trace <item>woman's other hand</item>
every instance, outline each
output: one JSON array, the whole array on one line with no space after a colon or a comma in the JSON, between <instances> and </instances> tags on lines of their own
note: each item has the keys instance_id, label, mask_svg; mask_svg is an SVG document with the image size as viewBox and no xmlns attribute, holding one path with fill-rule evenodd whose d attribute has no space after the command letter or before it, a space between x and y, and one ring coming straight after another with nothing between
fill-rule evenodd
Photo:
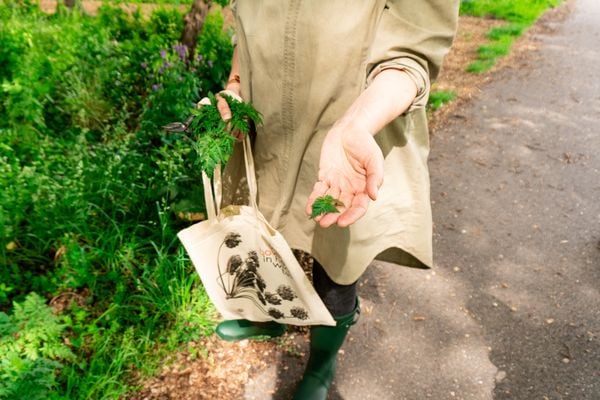
<instances>
[{"instance_id":1,"label":"woman's other hand","mask_svg":"<svg viewBox=\"0 0 600 400\"><path fill-rule=\"evenodd\" d=\"M383 181L383 169L384 157L372 134L367 130L352 123L337 123L326 136L321 151L318 180L314 186L307 203L306 212L310 215L312 211L312 205L317 197L329 195L341 201L343 206L338 207L339 213L331 213L314 218L323 228L336 224L341 227L346 227L352 224L365 214L371 200L376 200L379 188Z\"/></svg>"},{"instance_id":2,"label":"woman's other hand","mask_svg":"<svg viewBox=\"0 0 600 400\"><path fill-rule=\"evenodd\" d=\"M380 131L383 127L408 109L417 95L417 86L408 73L399 69L387 69L378 73L369 86L354 102L344 115L327 134L321 149L318 180L308 198L306 212L311 215L312 205L317 197L329 195L341 201L345 205L337 210L341 212L327 214L314 219L324 228L336 223L341 227L346 227L352 224L365 214L371 200L376 200L378 191L383 182L384 157L373 136Z\"/></svg>"}]
</instances>

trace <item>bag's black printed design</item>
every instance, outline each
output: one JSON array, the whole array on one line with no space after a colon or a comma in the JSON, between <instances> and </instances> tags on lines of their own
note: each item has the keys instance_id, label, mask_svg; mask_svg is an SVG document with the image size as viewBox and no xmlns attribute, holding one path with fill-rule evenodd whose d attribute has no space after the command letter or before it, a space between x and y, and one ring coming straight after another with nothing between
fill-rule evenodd
<instances>
[{"instance_id":1,"label":"bag's black printed design","mask_svg":"<svg viewBox=\"0 0 600 400\"><path fill-rule=\"evenodd\" d=\"M294 302L298 297L291 287L286 285L279 285L275 291L267 291L267 284L260 273L260 268L273 268L288 276L289 272L281 260L277 253L271 249L261 251L262 263L258 251L252 250L245 255L235 254L229 256L224 271L219 262L222 251L238 248L242 242L241 235L235 232L229 232L225 237L219 249L217 263L218 273L218 282L224 291L227 299L246 299L252 301L255 306L274 319L289 318L295 318L301 320L309 319L309 315L305 308L296 305L284 304L284 302ZM289 314L286 318L285 309L289 309ZM279 309L272 306L280 306ZM267 304L271 307L266 308Z\"/></svg>"}]
</instances>

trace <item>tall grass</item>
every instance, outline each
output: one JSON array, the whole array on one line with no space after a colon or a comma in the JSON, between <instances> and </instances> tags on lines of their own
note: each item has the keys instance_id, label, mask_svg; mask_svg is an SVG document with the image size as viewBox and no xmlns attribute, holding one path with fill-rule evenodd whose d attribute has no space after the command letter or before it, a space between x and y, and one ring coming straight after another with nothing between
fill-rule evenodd
<instances>
[{"instance_id":1,"label":"tall grass","mask_svg":"<svg viewBox=\"0 0 600 400\"><path fill-rule=\"evenodd\" d=\"M189 168L187 158L190 149L161 132L161 124L185 119L194 103L208 91L220 89L226 77L231 56L230 33L224 30L221 13L210 14L198 46L200 57L187 64L177 43L182 27L182 16L178 11L157 9L147 21L138 13L129 16L117 8L103 6L96 18L61 9L54 15L44 15L34 3L4 1L0 7L0 270L0 351L11 351L10 362L4 363L0 372L0 398L36 398L23 382L40 382L39 399L115 399L132 390L132 371L152 372L161 357L187 341L205 335L212 328L214 312L182 247L177 240L176 231L190 223L177 218L178 211L197 211L202 208L198 174ZM65 353L35 355L25 348L12 345L16 329L37 339L41 346L61 342L72 356ZM46 324L19 325L25 304L31 303L35 292L42 298L35 305L46 313L25 315L33 321L54 321ZM50 299L58 320L48 319Z\"/></svg>"}]
</instances>

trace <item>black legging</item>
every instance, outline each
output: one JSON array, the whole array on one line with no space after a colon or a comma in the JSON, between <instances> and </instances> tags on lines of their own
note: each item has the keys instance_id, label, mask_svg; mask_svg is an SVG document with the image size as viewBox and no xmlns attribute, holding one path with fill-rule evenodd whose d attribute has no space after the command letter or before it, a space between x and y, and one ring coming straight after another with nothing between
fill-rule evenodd
<instances>
[{"instance_id":1,"label":"black legging","mask_svg":"<svg viewBox=\"0 0 600 400\"><path fill-rule=\"evenodd\" d=\"M349 285L341 285L334 282L327 274L322 266L314 259L313 268L313 284L318 294L331 314L335 317L346 315L354 310L356 303L356 282Z\"/></svg>"}]
</instances>

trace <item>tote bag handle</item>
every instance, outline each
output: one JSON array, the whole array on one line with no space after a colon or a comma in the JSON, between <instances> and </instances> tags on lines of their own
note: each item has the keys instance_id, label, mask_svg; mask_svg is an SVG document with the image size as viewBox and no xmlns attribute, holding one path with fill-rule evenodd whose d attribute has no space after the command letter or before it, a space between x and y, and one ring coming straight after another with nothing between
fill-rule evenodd
<instances>
[{"instance_id":1,"label":"tote bag handle","mask_svg":"<svg viewBox=\"0 0 600 400\"><path fill-rule=\"evenodd\" d=\"M202 172L202 176L204 188L205 203L209 220L216 219L220 212L222 199L222 182L221 165L217 165L214 172L212 185L209 176ZM249 189L249 201L252 208L258 212L257 201L257 185L254 162L250 142L249 135L245 135L243 142L244 160L247 182Z\"/></svg>"}]
</instances>

